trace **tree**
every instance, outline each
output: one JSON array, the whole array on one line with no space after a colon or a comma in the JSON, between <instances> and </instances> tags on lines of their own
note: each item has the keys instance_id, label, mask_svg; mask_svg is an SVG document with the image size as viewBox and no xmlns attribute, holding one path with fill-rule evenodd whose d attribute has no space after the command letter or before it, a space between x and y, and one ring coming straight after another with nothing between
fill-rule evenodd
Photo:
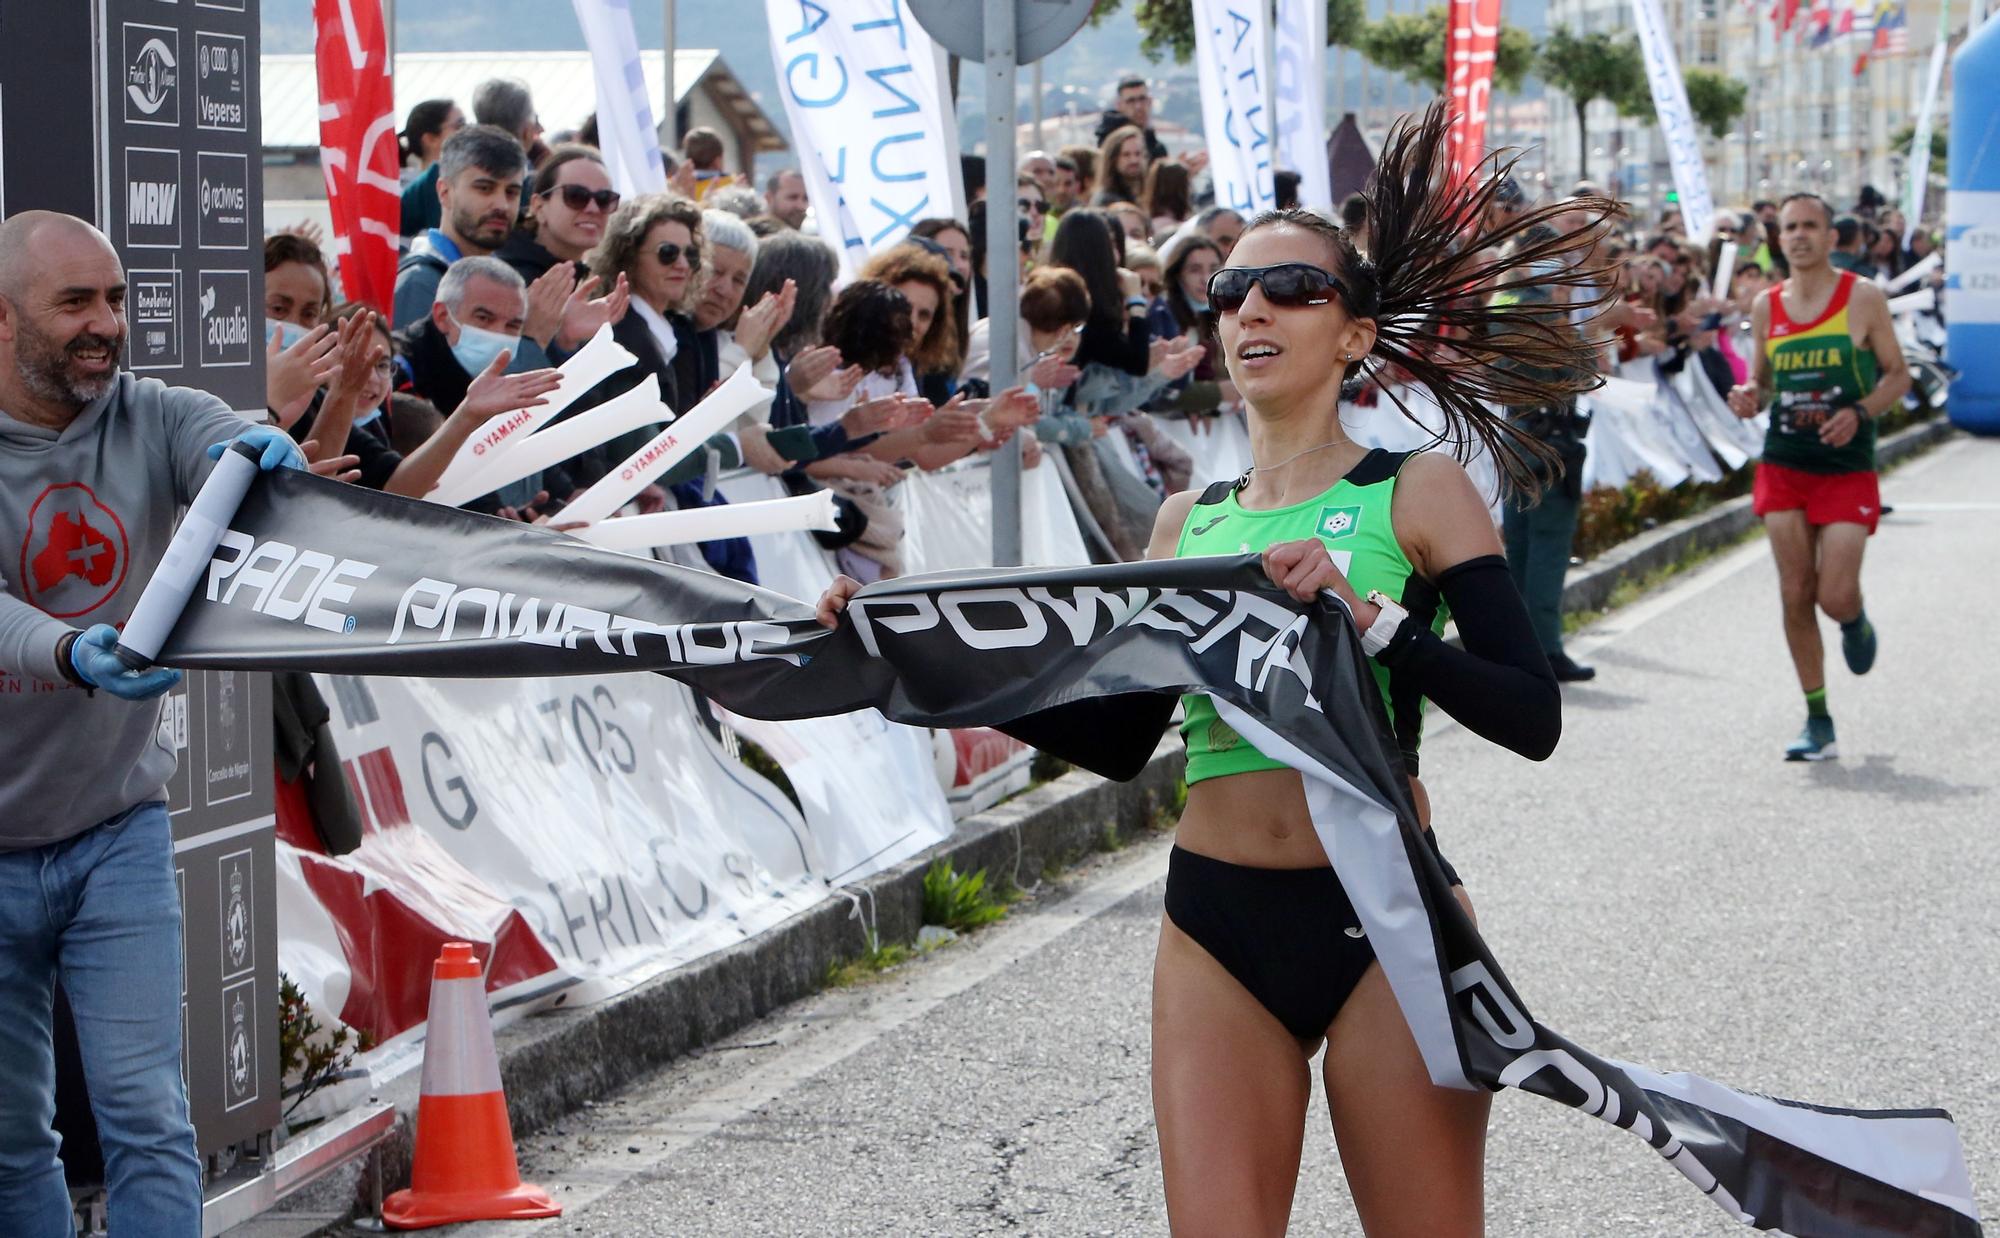
<instances>
[{"instance_id":1,"label":"tree","mask_svg":"<svg viewBox=\"0 0 2000 1238\"><path fill-rule=\"evenodd\" d=\"M1388 13L1382 19L1364 23L1352 45L1376 66L1395 72L1438 93L1444 93L1447 78L1446 45L1449 18L1445 6L1433 6L1421 15ZM1534 39L1524 30L1502 23L1494 68L1494 83L1503 90L1517 90L1535 65Z\"/></svg>"},{"instance_id":2,"label":"tree","mask_svg":"<svg viewBox=\"0 0 2000 1238\"><path fill-rule=\"evenodd\" d=\"M1689 105L1695 117L1717 140L1724 139L1744 112L1747 92L1746 84L1714 70L1696 67L1685 70L1683 77Z\"/></svg>"},{"instance_id":3,"label":"tree","mask_svg":"<svg viewBox=\"0 0 2000 1238\"><path fill-rule=\"evenodd\" d=\"M1596 32L1578 36L1565 26L1557 25L1539 49L1539 76L1569 96L1576 110L1579 138L1579 177L1588 180L1589 145L1587 111L1590 102L1602 99L1612 102L1624 114L1650 114L1652 107L1642 54L1633 36Z\"/></svg>"},{"instance_id":4,"label":"tree","mask_svg":"<svg viewBox=\"0 0 2000 1238\"><path fill-rule=\"evenodd\" d=\"M1196 49L1191 0L1133 0L1133 16L1143 34L1141 52L1155 62L1169 55L1177 63L1185 63L1192 59ZM1328 46L1354 46L1355 35L1366 23L1365 0L1327 0ZM1095 0L1090 23L1097 26L1121 11L1126 0Z\"/></svg>"},{"instance_id":5,"label":"tree","mask_svg":"<svg viewBox=\"0 0 2000 1238\"><path fill-rule=\"evenodd\" d=\"M1939 177L1948 175L1948 135L1943 127L1934 127L1931 134L1930 176ZM1915 141L1915 123L1907 123L1900 128L1890 140L1890 150L1900 152L1908 152Z\"/></svg>"}]
</instances>

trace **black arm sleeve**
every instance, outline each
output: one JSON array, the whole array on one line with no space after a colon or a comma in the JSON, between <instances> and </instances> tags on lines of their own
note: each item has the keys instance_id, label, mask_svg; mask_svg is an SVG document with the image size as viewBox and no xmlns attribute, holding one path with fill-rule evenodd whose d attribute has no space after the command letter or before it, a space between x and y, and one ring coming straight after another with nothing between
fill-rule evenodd
<instances>
[{"instance_id":1,"label":"black arm sleeve","mask_svg":"<svg viewBox=\"0 0 2000 1238\"><path fill-rule=\"evenodd\" d=\"M1561 732L1561 697L1554 675L1534 635L1526 609L1502 556L1488 555L1462 562L1441 573L1436 584L1456 620L1463 649L1452 647L1434 633L1411 620L1376 660L1389 667L1399 684L1406 682L1474 733L1533 760L1545 760L1554 750Z\"/></svg>"}]
</instances>

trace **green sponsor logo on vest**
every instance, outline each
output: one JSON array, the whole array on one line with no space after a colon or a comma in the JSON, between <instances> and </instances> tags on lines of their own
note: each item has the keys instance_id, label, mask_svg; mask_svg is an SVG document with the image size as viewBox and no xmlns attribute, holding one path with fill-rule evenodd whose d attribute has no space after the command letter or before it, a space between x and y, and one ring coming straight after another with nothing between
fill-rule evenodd
<instances>
[{"instance_id":1,"label":"green sponsor logo on vest","mask_svg":"<svg viewBox=\"0 0 2000 1238\"><path fill-rule=\"evenodd\" d=\"M1358 529L1363 509L1359 504L1354 506L1328 507L1321 510L1316 528L1318 536L1329 539L1337 539L1352 535Z\"/></svg>"}]
</instances>

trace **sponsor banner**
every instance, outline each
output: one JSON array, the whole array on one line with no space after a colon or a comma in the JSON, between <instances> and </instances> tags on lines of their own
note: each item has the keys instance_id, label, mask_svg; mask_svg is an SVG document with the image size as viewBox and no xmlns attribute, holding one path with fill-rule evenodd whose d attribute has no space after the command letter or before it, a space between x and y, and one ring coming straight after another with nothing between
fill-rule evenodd
<instances>
[{"instance_id":1,"label":"sponsor banner","mask_svg":"<svg viewBox=\"0 0 2000 1238\"><path fill-rule=\"evenodd\" d=\"M929 216L963 216L956 146L956 122L947 96L944 53L896 0L849 0L839 5L800 4L789 0L764 0L779 86L796 149L804 153L802 168L820 236L835 246L849 277L872 252L897 244L915 223Z\"/></svg>"},{"instance_id":2,"label":"sponsor banner","mask_svg":"<svg viewBox=\"0 0 2000 1238\"><path fill-rule=\"evenodd\" d=\"M198 248L242 251L249 246L250 231L248 211L249 189L248 157L238 154L200 152L196 155Z\"/></svg>"},{"instance_id":3,"label":"sponsor banner","mask_svg":"<svg viewBox=\"0 0 2000 1238\"><path fill-rule=\"evenodd\" d=\"M1672 29L1667 25L1658 0L1632 0L1634 22L1638 31L1650 90L1665 143L1687 235L1703 243L1709 238L1715 212L1704 163L1702 141L1690 106L1674 46Z\"/></svg>"},{"instance_id":4,"label":"sponsor banner","mask_svg":"<svg viewBox=\"0 0 2000 1238\"><path fill-rule=\"evenodd\" d=\"M320 101L321 158L333 228L332 251L337 258L342 287L348 298L371 306L386 316L390 310L399 251L400 163L388 46L380 0L314 0L315 61Z\"/></svg>"},{"instance_id":5,"label":"sponsor banner","mask_svg":"<svg viewBox=\"0 0 2000 1238\"><path fill-rule=\"evenodd\" d=\"M1283 166L1300 173L1300 204L1328 211L1334 206L1325 141L1327 131L1324 64L1327 46L1327 6L1317 0L1276 0L1274 56L1277 144Z\"/></svg>"},{"instance_id":6,"label":"sponsor banner","mask_svg":"<svg viewBox=\"0 0 2000 1238\"><path fill-rule=\"evenodd\" d=\"M127 271L130 357L128 367L137 372L159 369L179 369L184 365L182 271L170 269L133 269Z\"/></svg>"},{"instance_id":7,"label":"sponsor banner","mask_svg":"<svg viewBox=\"0 0 2000 1238\"><path fill-rule=\"evenodd\" d=\"M1501 0L1450 0L1446 48L1447 85L1453 109L1448 138L1452 161L1458 177L1467 177L1485 154L1485 135L1501 21Z\"/></svg>"},{"instance_id":8,"label":"sponsor banner","mask_svg":"<svg viewBox=\"0 0 2000 1238\"><path fill-rule=\"evenodd\" d=\"M247 40L244 36L196 31L195 104L196 128L205 130L241 133L246 131L249 117Z\"/></svg>"},{"instance_id":9,"label":"sponsor banner","mask_svg":"<svg viewBox=\"0 0 2000 1238\"><path fill-rule=\"evenodd\" d=\"M173 129L179 127L181 90L180 31L174 28L126 21L122 26L124 58L123 116L127 124Z\"/></svg>"},{"instance_id":10,"label":"sponsor banner","mask_svg":"<svg viewBox=\"0 0 2000 1238\"><path fill-rule=\"evenodd\" d=\"M1145 767L1182 691L1203 691L1245 739L1301 773L1312 823L1369 937L1434 1084L1469 1089L1514 1087L1566 1105L1637 1135L1729 1215L1753 1227L1837 1236L1979 1233L1978 1215L1957 1130L1941 1109L1834 1110L1737 1091L1690 1074L1667 1075L1597 1056L1538 1023L1457 901L1423 834L1369 662L1345 607L1323 597L1301 605L1268 582L1255 555L1167 560L1088 568L946 573L880 582L857 593L837 629L820 628L806 603L708 574L584 547L552 533L284 471L261 473L219 540L207 577L176 627L163 661L206 668L376 669L425 676L595 674L607 666L658 670L743 715L775 720L876 709L908 725L992 726L1110 778L1129 778ZM609 885L560 932L639 931L639 915ZM564 858L559 873L589 862L632 865L625 853ZM449 582L431 576L440 544L451 546ZM665 873L657 888L687 896L686 874ZM337 557L347 547L367 547L368 562Z\"/></svg>"},{"instance_id":11,"label":"sponsor banner","mask_svg":"<svg viewBox=\"0 0 2000 1238\"><path fill-rule=\"evenodd\" d=\"M252 330L251 280L249 273L239 270L202 270L197 273L197 326L199 364L205 368L251 366L256 351Z\"/></svg>"},{"instance_id":12,"label":"sponsor banner","mask_svg":"<svg viewBox=\"0 0 2000 1238\"><path fill-rule=\"evenodd\" d=\"M134 146L124 150L126 215L125 245L127 249L180 248L182 208L181 152L177 150Z\"/></svg>"},{"instance_id":13,"label":"sponsor banner","mask_svg":"<svg viewBox=\"0 0 2000 1238\"><path fill-rule=\"evenodd\" d=\"M600 147L612 184L625 198L664 191L667 185L665 168L628 0L571 0L593 62Z\"/></svg>"},{"instance_id":14,"label":"sponsor banner","mask_svg":"<svg viewBox=\"0 0 2000 1238\"><path fill-rule=\"evenodd\" d=\"M1268 0L1193 0L1193 17L1204 132L1211 156L1210 171L1217 204L1248 216L1275 206L1272 125L1265 109L1264 83L1270 67L1266 60Z\"/></svg>"}]
</instances>

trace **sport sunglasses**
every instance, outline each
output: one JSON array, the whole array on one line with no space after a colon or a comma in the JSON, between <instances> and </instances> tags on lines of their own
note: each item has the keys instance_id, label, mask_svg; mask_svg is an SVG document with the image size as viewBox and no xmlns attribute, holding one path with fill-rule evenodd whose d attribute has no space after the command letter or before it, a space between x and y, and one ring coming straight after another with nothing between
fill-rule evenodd
<instances>
[{"instance_id":1,"label":"sport sunglasses","mask_svg":"<svg viewBox=\"0 0 2000 1238\"><path fill-rule=\"evenodd\" d=\"M593 202L604 212L608 214L616 209L622 199L616 191L608 189L592 190L578 184L565 184L547 190L545 196L558 196L569 209L580 212Z\"/></svg>"},{"instance_id":2,"label":"sport sunglasses","mask_svg":"<svg viewBox=\"0 0 2000 1238\"><path fill-rule=\"evenodd\" d=\"M1266 297L1274 306L1296 308L1328 304L1337 292L1345 301L1348 291L1337 276L1315 265L1293 262L1258 268L1223 268L1211 277L1208 290L1210 306L1220 314L1239 312L1253 285L1261 283Z\"/></svg>"}]
</instances>

